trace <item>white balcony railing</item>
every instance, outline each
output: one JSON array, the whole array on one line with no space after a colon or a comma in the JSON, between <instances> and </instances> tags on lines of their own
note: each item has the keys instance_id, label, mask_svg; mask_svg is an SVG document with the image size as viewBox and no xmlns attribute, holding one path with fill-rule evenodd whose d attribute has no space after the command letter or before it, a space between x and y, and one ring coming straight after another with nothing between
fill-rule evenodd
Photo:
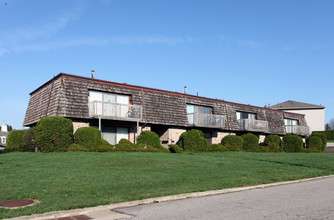
<instances>
[{"instance_id":1,"label":"white balcony railing","mask_svg":"<svg viewBox=\"0 0 334 220\"><path fill-rule=\"evenodd\" d=\"M216 115L201 113L196 112L194 113L189 113L187 114L188 118L188 124L192 126L207 127L212 127L221 128L225 127L225 116L221 115Z\"/></svg>"},{"instance_id":2,"label":"white balcony railing","mask_svg":"<svg viewBox=\"0 0 334 220\"><path fill-rule=\"evenodd\" d=\"M96 101L94 101L89 103L89 116L92 117L100 117L106 119L124 120L131 121L140 121L142 118L142 106L134 105L118 104L106 102Z\"/></svg>"},{"instance_id":3,"label":"white balcony railing","mask_svg":"<svg viewBox=\"0 0 334 220\"><path fill-rule=\"evenodd\" d=\"M285 126L286 130L286 133L289 134L293 134L303 136L309 136L310 134L310 128L307 126L291 125L287 125Z\"/></svg>"},{"instance_id":4,"label":"white balcony railing","mask_svg":"<svg viewBox=\"0 0 334 220\"><path fill-rule=\"evenodd\" d=\"M242 130L249 131L264 132L268 132L268 122L266 121L250 119L238 119L239 129Z\"/></svg>"}]
</instances>

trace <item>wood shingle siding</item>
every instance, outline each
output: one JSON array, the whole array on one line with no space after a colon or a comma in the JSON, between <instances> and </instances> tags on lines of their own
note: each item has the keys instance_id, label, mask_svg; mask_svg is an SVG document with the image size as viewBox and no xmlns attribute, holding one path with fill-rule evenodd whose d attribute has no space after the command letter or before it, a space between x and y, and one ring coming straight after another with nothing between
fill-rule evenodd
<instances>
[{"instance_id":1,"label":"wood shingle siding","mask_svg":"<svg viewBox=\"0 0 334 220\"><path fill-rule=\"evenodd\" d=\"M227 131L240 131L236 117L236 111L255 113L258 120L268 121L268 125L269 133L284 135L285 131L284 118L298 119L301 125L307 125L303 115L290 113L277 110L246 105L214 99L155 89L88 78L61 73L31 93L30 99L24 122L24 126L30 126L34 124L41 118L47 116L61 116L74 119L89 119L89 91L93 90L112 93L129 95L132 99L132 104L142 106L142 119L139 123L146 124L152 124L179 127L188 127L188 122L186 104L191 104L212 107L214 114L226 116L225 127L220 129Z\"/></svg>"}]
</instances>

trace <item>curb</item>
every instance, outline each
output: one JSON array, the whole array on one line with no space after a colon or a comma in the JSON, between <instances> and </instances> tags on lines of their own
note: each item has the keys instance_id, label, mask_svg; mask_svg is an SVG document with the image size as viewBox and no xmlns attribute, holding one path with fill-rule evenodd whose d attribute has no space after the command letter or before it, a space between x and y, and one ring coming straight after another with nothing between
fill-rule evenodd
<instances>
[{"instance_id":1,"label":"curb","mask_svg":"<svg viewBox=\"0 0 334 220\"><path fill-rule=\"evenodd\" d=\"M24 216L7 219L4 220L41 220L59 218L77 215L83 215L91 213L91 212L108 211L115 209L131 207L135 206L162 202L193 198L207 196L229 193L237 192L255 189L264 188L295 183L297 183L315 180L327 178L334 177L334 175L329 175L325 176L303 179L290 181L271 183L267 184L263 184L252 186L239 187L219 190L213 190L201 192L188 193L176 195L158 197L132 201L112 204L86 208L76 209L60 211L49 212L41 214L36 214L28 216Z\"/></svg>"}]
</instances>

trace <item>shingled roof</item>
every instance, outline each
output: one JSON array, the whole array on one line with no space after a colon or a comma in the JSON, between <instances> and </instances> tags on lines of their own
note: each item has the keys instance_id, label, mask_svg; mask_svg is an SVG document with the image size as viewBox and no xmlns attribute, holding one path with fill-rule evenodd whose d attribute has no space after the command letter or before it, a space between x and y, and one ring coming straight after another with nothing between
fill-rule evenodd
<instances>
[{"instance_id":1,"label":"shingled roof","mask_svg":"<svg viewBox=\"0 0 334 220\"><path fill-rule=\"evenodd\" d=\"M41 118L47 116L60 116L70 118L73 120L85 120L90 118L88 106L89 102L89 91L93 90L98 91L120 94L126 94L132 97L133 105L137 105L142 106L143 112L143 116L140 123L145 123L172 126L179 126L184 127L188 126L188 120L186 108L186 104L191 104L212 107L214 114L226 116L226 121L224 130L238 130L239 128L236 116L237 111L253 113L257 115L257 120L268 121L269 133L280 134L285 134L284 118L298 119L301 125L306 125L304 115L300 114L284 112L279 110L271 109L231 102L175 92L121 83L112 82L62 73L56 76L32 92L24 121L24 126L32 126Z\"/></svg>"},{"instance_id":2,"label":"shingled roof","mask_svg":"<svg viewBox=\"0 0 334 220\"><path fill-rule=\"evenodd\" d=\"M271 107L272 109L285 110L289 110L306 109L322 109L326 108L324 106L311 104L305 103L289 100L272 106Z\"/></svg>"}]
</instances>

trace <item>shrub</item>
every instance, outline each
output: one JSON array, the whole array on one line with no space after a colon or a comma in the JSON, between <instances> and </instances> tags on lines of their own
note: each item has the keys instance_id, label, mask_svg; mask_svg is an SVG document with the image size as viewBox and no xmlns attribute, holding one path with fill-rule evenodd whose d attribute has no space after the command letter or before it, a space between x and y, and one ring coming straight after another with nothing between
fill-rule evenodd
<instances>
[{"instance_id":1,"label":"shrub","mask_svg":"<svg viewBox=\"0 0 334 220\"><path fill-rule=\"evenodd\" d=\"M271 149L267 146L259 146L258 151L259 152L271 152Z\"/></svg>"},{"instance_id":2,"label":"shrub","mask_svg":"<svg viewBox=\"0 0 334 220\"><path fill-rule=\"evenodd\" d=\"M77 144L78 144L84 147L88 150L93 150L102 145L101 137L101 133L99 129L92 127L82 127L78 129L77 129L74 135L74 143Z\"/></svg>"},{"instance_id":3,"label":"shrub","mask_svg":"<svg viewBox=\"0 0 334 220\"><path fill-rule=\"evenodd\" d=\"M148 146L144 144L140 144L136 146L136 151L145 152L160 152L162 151L158 151L160 150L156 148L151 146Z\"/></svg>"},{"instance_id":4,"label":"shrub","mask_svg":"<svg viewBox=\"0 0 334 220\"><path fill-rule=\"evenodd\" d=\"M66 150L69 151L84 151L84 152L88 150L83 146L78 144L71 144L71 146Z\"/></svg>"},{"instance_id":5,"label":"shrub","mask_svg":"<svg viewBox=\"0 0 334 220\"><path fill-rule=\"evenodd\" d=\"M108 145L101 144L103 145L98 145L97 147L92 150L92 151L97 152L107 152L114 151L113 146L108 143Z\"/></svg>"},{"instance_id":6,"label":"shrub","mask_svg":"<svg viewBox=\"0 0 334 220\"><path fill-rule=\"evenodd\" d=\"M221 144L212 144L208 147L208 151L211 152L223 152L227 151L227 147Z\"/></svg>"},{"instance_id":7,"label":"shrub","mask_svg":"<svg viewBox=\"0 0 334 220\"><path fill-rule=\"evenodd\" d=\"M318 133L325 134L325 135L328 141L329 140L334 140L334 130L331 130L327 131L316 131L312 132L312 136L314 133Z\"/></svg>"},{"instance_id":8,"label":"shrub","mask_svg":"<svg viewBox=\"0 0 334 220\"><path fill-rule=\"evenodd\" d=\"M227 151L234 151L238 152L242 151L242 147L238 146L226 145L228 146L224 146L227 148Z\"/></svg>"},{"instance_id":9,"label":"shrub","mask_svg":"<svg viewBox=\"0 0 334 220\"><path fill-rule=\"evenodd\" d=\"M73 129L72 120L61 117L55 116L45 117L40 119L37 124L35 131L35 136L37 143L40 148L42 152L58 152L67 151L67 150L73 142Z\"/></svg>"},{"instance_id":10,"label":"shrub","mask_svg":"<svg viewBox=\"0 0 334 220\"><path fill-rule=\"evenodd\" d=\"M222 139L221 144L225 146L233 146L238 148L241 149L243 145L244 141L244 139L242 137L234 135L229 135L227 136L226 136Z\"/></svg>"},{"instance_id":11,"label":"shrub","mask_svg":"<svg viewBox=\"0 0 334 220\"><path fill-rule=\"evenodd\" d=\"M6 147L4 148L6 149L2 150L2 153L5 153L3 154L17 151L19 151L19 148L15 147L10 148Z\"/></svg>"},{"instance_id":12,"label":"shrub","mask_svg":"<svg viewBox=\"0 0 334 220\"><path fill-rule=\"evenodd\" d=\"M258 151L259 147L259 142L258 137L251 133L247 133L249 134L245 134L241 136L244 140L244 141L243 145L242 150L250 152L254 152Z\"/></svg>"},{"instance_id":13,"label":"shrub","mask_svg":"<svg viewBox=\"0 0 334 220\"><path fill-rule=\"evenodd\" d=\"M321 152L324 151L325 148L323 147L323 143L321 138L319 136L315 135L311 135L307 140L307 148L315 148L320 150Z\"/></svg>"},{"instance_id":14,"label":"shrub","mask_svg":"<svg viewBox=\"0 0 334 220\"><path fill-rule=\"evenodd\" d=\"M123 147L125 147L132 148L136 146L135 144L130 141L126 139L121 139L118 144L119 145Z\"/></svg>"},{"instance_id":15,"label":"shrub","mask_svg":"<svg viewBox=\"0 0 334 220\"><path fill-rule=\"evenodd\" d=\"M169 149L165 147L162 146L159 150L159 152L167 153L171 153Z\"/></svg>"},{"instance_id":16,"label":"shrub","mask_svg":"<svg viewBox=\"0 0 334 220\"><path fill-rule=\"evenodd\" d=\"M181 134L179 139L178 144L181 148L182 146L182 138L184 141L184 145L185 151L199 152L203 151L207 151L208 145L208 143L203 134L202 131L195 129L191 129L193 130L190 130Z\"/></svg>"},{"instance_id":17,"label":"shrub","mask_svg":"<svg viewBox=\"0 0 334 220\"><path fill-rule=\"evenodd\" d=\"M277 135L269 135L265 138L263 146L267 148L261 148L261 150L267 150L263 152L282 152L284 151L282 146L282 142L281 138Z\"/></svg>"},{"instance_id":18,"label":"shrub","mask_svg":"<svg viewBox=\"0 0 334 220\"><path fill-rule=\"evenodd\" d=\"M7 143L6 148L7 150L5 152L19 151L20 147L24 145L24 140L23 138L27 130L13 130L9 132L7 138Z\"/></svg>"},{"instance_id":19,"label":"shrub","mask_svg":"<svg viewBox=\"0 0 334 220\"><path fill-rule=\"evenodd\" d=\"M312 135L310 136L317 136L321 138L322 142L322 146L321 150L319 147L320 150L324 151L326 147L327 143L327 137L324 133L318 132L312 132Z\"/></svg>"},{"instance_id":20,"label":"shrub","mask_svg":"<svg viewBox=\"0 0 334 220\"><path fill-rule=\"evenodd\" d=\"M38 147L35 137L34 132L36 127L31 127L30 129L26 130L25 134L23 136L23 143L19 146L19 150L21 151L25 151L34 152L36 147Z\"/></svg>"},{"instance_id":21,"label":"shrub","mask_svg":"<svg viewBox=\"0 0 334 220\"><path fill-rule=\"evenodd\" d=\"M303 142L302 137L295 135L287 135L283 137L283 147L285 152L301 152L303 148Z\"/></svg>"},{"instance_id":22,"label":"shrub","mask_svg":"<svg viewBox=\"0 0 334 220\"><path fill-rule=\"evenodd\" d=\"M161 149L162 147L160 143L160 139L158 135L155 132L151 131L144 131L142 132L141 132L137 139L137 144L143 144L145 145L154 147L158 149Z\"/></svg>"},{"instance_id":23,"label":"shrub","mask_svg":"<svg viewBox=\"0 0 334 220\"><path fill-rule=\"evenodd\" d=\"M170 152L173 153L183 153L184 151L183 150L179 145L175 144L170 144L169 146L168 144Z\"/></svg>"},{"instance_id":24,"label":"shrub","mask_svg":"<svg viewBox=\"0 0 334 220\"><path fill-rule=\"evenodd\" d=\"M266 136L263 145L264 143L264 146L276 145L277 146L282 146L282 142L281 138L277 135L269 135L267 136Z\"/></svg>"},{"instance_id":25,"label":"shrub","mask_svg":"<svg viewBox=\"0 0 334 220\"><path fill-rule=\"evenodd\" d=\"M321 153L324 152L316 148L303 148L301 152L306 153Z\"/></svg>"}]
</instances>

